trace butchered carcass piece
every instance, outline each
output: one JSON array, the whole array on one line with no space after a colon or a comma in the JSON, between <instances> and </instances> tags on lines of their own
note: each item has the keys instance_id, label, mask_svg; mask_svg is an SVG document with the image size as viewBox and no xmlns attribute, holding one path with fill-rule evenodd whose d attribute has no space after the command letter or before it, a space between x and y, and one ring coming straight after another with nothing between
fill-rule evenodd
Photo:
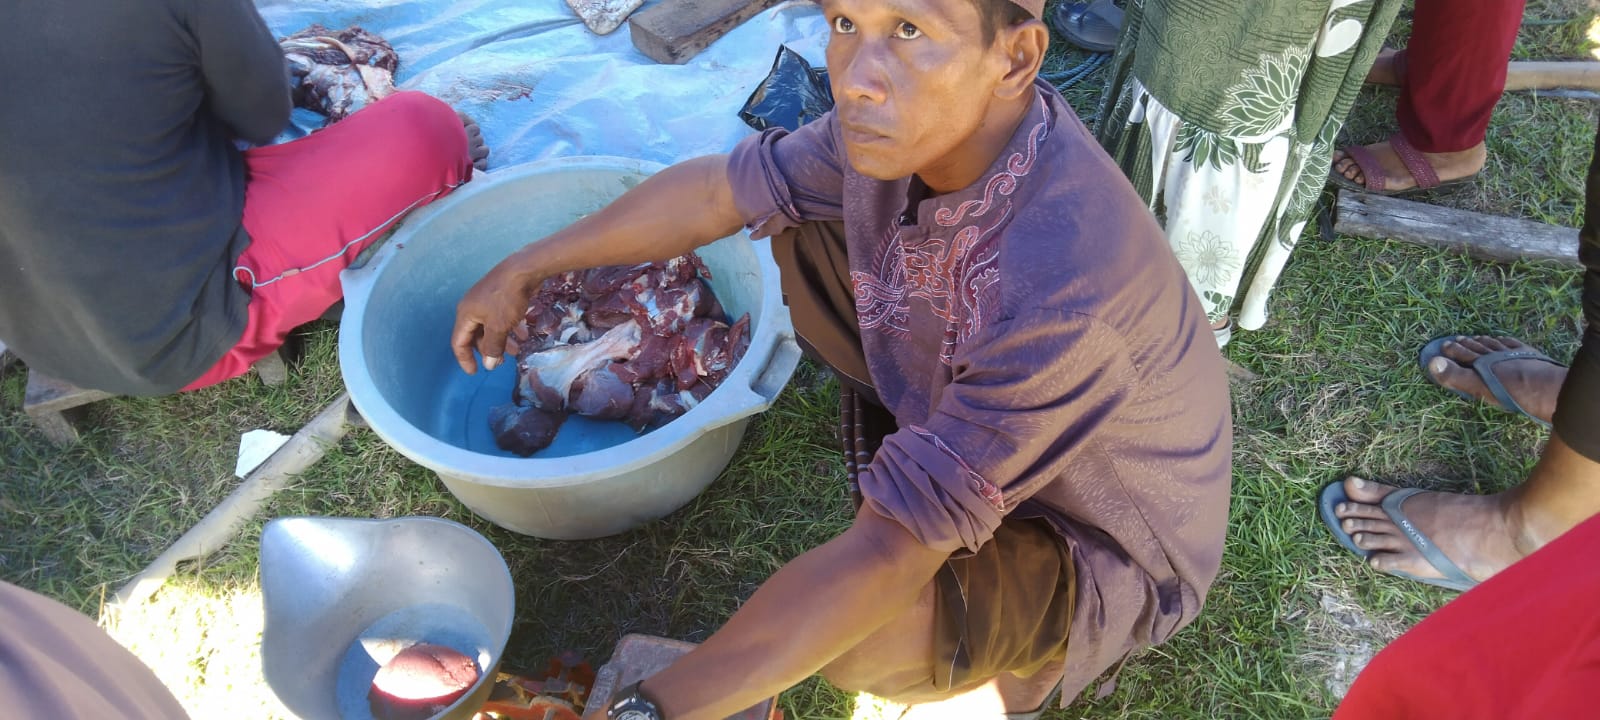
<instances>
[{"instance_id":1,"label":"butchered carcass piece","mask_svg":"<svg viewBox=\"0 0 1600 720\"><path fill-rule=\"evenodd\" d=\"M581 291L583 296L590 299L596 299L616 293L622 286L643 275L652 267L651 262L628 266L609 266L591 269L584 274Z\"/></svg>"},{"instance_id":2,"label":"butchered carcass piece","mask_svg":"<svg viewBox=\"0 0 1600 720\"><path fill-rule=\"evenodd\" d=\"M567 407L571 411L584 416L602 420L621 420L629 414L634 393L632 385L619 377L614 369L621 366L617 363L610 363L604 366L589 369L577 377L573 384Z\"/></svg>"},{"instance_id":3,"label":"butchered carcass piece","mask_svg":"<svg viewBox=\"0 0 1600 720\"><path fill-rule=\"evenodd\" d=\"M684 390L679 390L675 380L669 377L637 388L625 422L639 432L659 426L683 414L697 405L710 394L711 388L702 383L697 383Z\"/></svg>"},{"instance_id":4,"label":"butchered carcass piece","mask_svg":"<svg viewBox=\"0 0 1600 720\"><path fill-rule=\"evenodd\" d=\"M672 353L676 343L676 338L645 334L639 348L632 359L614 366L614 371L622 380L631 384L648 384L671 374L671 365Z\"/></svg>"},{"instance_id":5,"label":"butchered carcass piece","mask_svg":"<svg viewBox=\"0 0 1600 720\"><path fill-rule=\"evenodd\" d=\"M528 355L519 364L519 378L516 395L522 402L553 411L565 409L574 381L586 371L631 358L641 342L641 330L637 323L631 321L613 328L600 337L585 343L559 346Z\"/></svg>"},{"instance_id":6,"label":"butchered carcass piece","mask_svg":"<svg viewBox=\"0 0 1600 720\"><path fill-rule=\"evenodd\" d=\"M631 302L631 294L619 292L607 296L593 299L586 312L585 321L594 331L603 332L627 322L638 320L638 314L635 308L635 303Z\"/></svg>"},{"instance_id":7,"label":"butchered carcass piece","mask_svg":"<svg viewBox=\"0 0 1600 720\"><path fill-rule=\"evenodd\" d=\"M521 354L526 355L560 345L586 342L592 338L592 331L583 320L585 308L580 301L566 301L562 300L531 308L525 319L531 344Z\"/></svg>"},{"instance_id":8,"label":"butchered carcass piece","mask_svg":"<svg viewBox=\"0 0 1600 720\"><path fill-rule=\"evenodd\" d=\"M515 404L504 404L490 409L489 419L497 446L504 450L526 457L549 446L554 440L567 415L564 410L549 411L527 405Z\"/></svg>"}]
</instances>

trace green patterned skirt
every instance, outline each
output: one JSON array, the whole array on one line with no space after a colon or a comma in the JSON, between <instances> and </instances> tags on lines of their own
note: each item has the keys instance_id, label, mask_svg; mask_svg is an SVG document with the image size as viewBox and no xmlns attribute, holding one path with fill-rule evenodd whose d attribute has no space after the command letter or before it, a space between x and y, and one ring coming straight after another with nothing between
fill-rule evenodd
<instances>
[{"instance_id":1,"label":"green patterned skirt","mask_svg":"<svg viewBox=\"0 0 1600 720\"><path fill-rule=\"evenodd\" d=\"M1214 323L1229 318L1245 285L1237 310L1239 327L1256 330L1266 322L1266 300L1314 209L1329 172L1336 137L1401 4L1401 0L1129 0L1124 28L1101 103L1099 139L1164 223L1171 244Z\"/></svg>"}]
</instances>

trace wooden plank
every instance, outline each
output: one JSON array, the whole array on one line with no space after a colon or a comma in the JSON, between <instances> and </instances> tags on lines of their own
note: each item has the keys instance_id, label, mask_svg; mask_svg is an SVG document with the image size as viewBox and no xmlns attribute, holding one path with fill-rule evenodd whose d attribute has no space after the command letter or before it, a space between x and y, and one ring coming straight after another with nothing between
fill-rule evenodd
<instances>
[{"instance_id":1,"label":"wooden plank","mask_svg":"<svg viewBox=\"0 0 1600 720\"><path fill-rule=\"evenodd\" d=\"M1476 258L1504 262L1523 260L1550 260L1577 266L1578 230L1526 220L1508 218L1358 192L1341 191L1337 200L1335 231L1344 235L1397 240L1456 251Z\"/></svg>"},{"instance_id":2,"label":"wooden plank","mask_svg":"<svg viewBox=\"0 0 1600 720\"><path fill-rule=\"evenodd\" d=\"M682 64L737 26L777 3L781 0L662 0L658 4L633 14L629 21L631 37L636 48L655 61L667 64Z\"/></svg>"},{"instance_id":3,"label":"wooden plank","mask_svg":"<svg viewBox=\"0 0 1600 720\"><path fill-rule=\"evenodd\" d=\"M1600 89L1600 62L1588 61L1518 61L1509 63L1504 90L1511 91L1537 89L1566 88Z\"/></svg>"},{"instance_id":4,"label":"wooden plank","mask_svg":"<svg viewBox=\"0 0 1600 720\"><path fill-rule=\"evenodd\" d=\"M65 381L54 378L30 369L24 397L24 411L31 416L55 413L112 397L112 393L103 391L80 388Z\"/></svg>"},{"instance_id":5,"label":"wooden plank","mask_svg":"<svg viewBox=\"0 0 1600 720\"><path fill-rule=\"evenodd\" d=\"M282 347L253 364L253 368L263 383L270 387L281 386L288 381L289 373Z\"/></svg>"}]
</instances>

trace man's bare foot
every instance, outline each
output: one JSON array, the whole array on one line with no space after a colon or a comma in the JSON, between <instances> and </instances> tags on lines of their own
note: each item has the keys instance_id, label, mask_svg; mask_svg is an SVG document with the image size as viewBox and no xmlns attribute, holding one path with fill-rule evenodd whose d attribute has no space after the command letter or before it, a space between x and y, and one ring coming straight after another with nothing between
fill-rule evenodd
<instances>
[{"instance_id":1,"label":"man's bare foot","mask_svg":"<svg viewBox=\"0 0 1600 720\"><path fill-rule=\"evenodd\" d=\"M1366 83L1394 86L1401 85L1400 69L1397 59L1400 51L1393 49L1383 49L1378 55L1366 78Z\"/></svg>"},{"instance_id":2,"label":"man's bare foot","mask_svg":"<svg viewBox=\"0 0 1600 720\"><path fill-rule=\"evenodd\" d=\"M1480 356L1495 352L1533 348L1512 337L1464 336L1445 343L1441 349L1441 356L1430 361L1427 371L1434 380L1445 387L1461 391L1496 407L1501 407L1472 365ZM1533 358L1517 358L1498 361L1493 366L1493 372L1516 403L1531 415L1548 423L1552 417L1560 390L1568 369L1555 363Z\"/></svg>"},{"instance_id":3,"label":"man's bare foot","mask_svg":"<svg viewBox=\"0 0 1600 720\"><path fill-rule=\"evenodd\" d=\"M460 111L456 111L467 134L469 156L475 169L479 171L487 171L489 150L482 136L481 129L473 118Z\"/></svg>"},{"instance_id":4,"label":"man's bare foot","mask_svg":"<svg viewBox=\"0 0 1600 720\"><path fill-rule=\"evenodd\" d=\"M1478 496L1436 492L1421 493L1406 500L1401 507L1415 528L1429 538L1446 557L1474 579L1482 582L1537 549L1541 543L1525 534L1520 512L1516 512L1516 490L1495 495ZM1402 572L1419 577L1440 578L1444 575L1435 569L1379 506L1383 499L1398 488L1352 477L1345 480L1344 489L1350 501L1337 505L1334 513L1357 547L1369 552L1369 564L1380 572Z\"/></svg>"},{"instance_id":5,"label":"man's bare foot","mask_svg":"<svg viewBox=\"0 0 1600 720\"><path fill-rule=\"evenodd\" d=\"M1484 142L1463 151L1441 153L1420 153L1433 169L1442 183L1471 176L1481 171L1487 161L1487 151ZM1384 189L1387 193L1415 188L1418 184L1388 141L1365 146L1377 159L1383 171L1385 182ZM1366 184L1365 174L1354 158L1343 150L1337 150L1333 158L1333 170L1352 182Z\"/></svg>"}]
</instances>

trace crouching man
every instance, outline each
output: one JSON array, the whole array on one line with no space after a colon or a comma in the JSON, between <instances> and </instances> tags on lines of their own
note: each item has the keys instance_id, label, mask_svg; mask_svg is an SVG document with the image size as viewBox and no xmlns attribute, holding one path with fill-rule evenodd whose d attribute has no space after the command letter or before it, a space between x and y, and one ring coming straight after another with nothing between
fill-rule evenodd
<instances>
[{"instance_id":1,"label":"crouching man","mask_svg":"<svg viewBox=\"0 0 1600 720\"><path fill-rule=\"evenodd\" d=\"M554 273L600 265L666 259L746 228L773 238L787 301L804 349L842 379L847 468L861 501L851 529L781 567L709 640L661 673L610 698L604 713L629 720L719 720L820 672L836 685L918 705L909 717L1030 717L1059 689L1070 699L1129 652L1165 640L1195 617L1220 566L1230 487L1231 420L1224 367L1201 306L1152 215L1055 89L1035 79L1049 40L1036 0L821 0L832 34L826 54L836 111L793 133L773 129L745 140L730 155L692 159L655 175L604 209L513 255L478 282L460 302L452 345L465 372L476 371L475 350L493 368L538 282Z\"/></svg>"}]
</instances>

